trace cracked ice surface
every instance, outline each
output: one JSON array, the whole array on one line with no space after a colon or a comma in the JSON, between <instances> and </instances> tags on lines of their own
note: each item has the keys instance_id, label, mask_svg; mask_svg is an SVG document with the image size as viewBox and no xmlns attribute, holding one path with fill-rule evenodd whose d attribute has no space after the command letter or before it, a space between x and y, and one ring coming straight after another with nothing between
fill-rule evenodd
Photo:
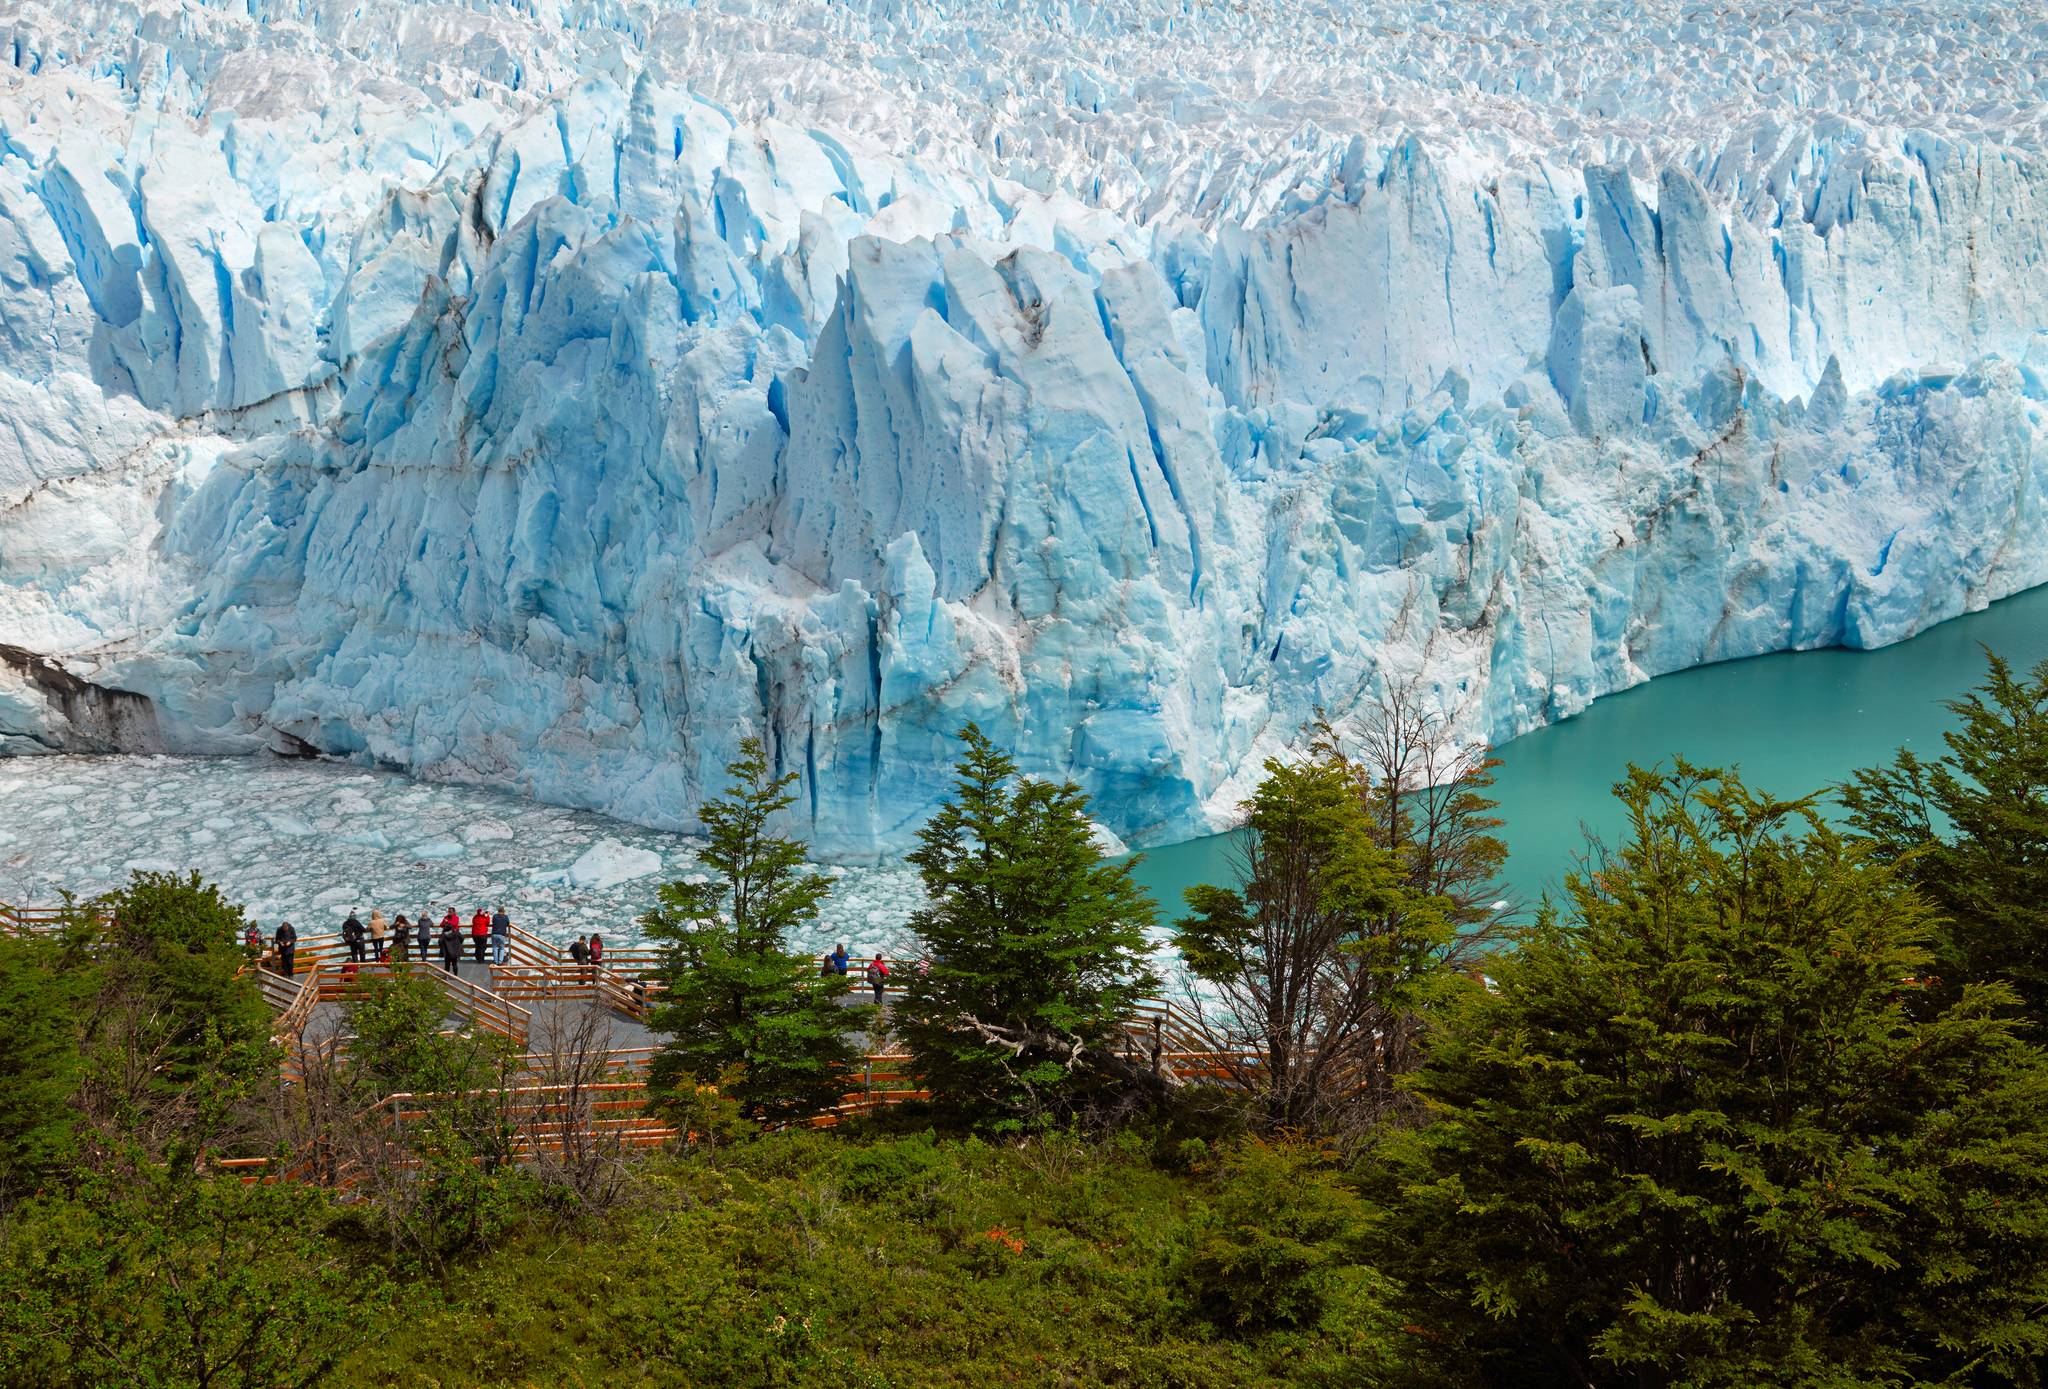
<instances>
[{"instance_id":1,"label":"cracked ice surface","mask_svg":"<svg viewBox=\"0 0 2048 1389\"><path fill-rule=\"evenodd\" d=\"M63 889L87 897L124 883L132 870L199 871L267 928L289 918L304 932L335 930L351 909L417 916L420 910L471 912L503 903L520 927L559 944L594 931L620 947L639 941L638 917L654 904L658 883L698 873L692 840L485 789L436 785L331 764L270 758L198 759L117 755L0 760L0 900L54 905ZM844 940L856 951L906 954L913 940L904 925L923 897L912 869L891 867L823 869L837 879L820 924L789 947L818 955ZM579 881L573 871L581 864L593 870Z\"/></svg>"},{"instance_id":2,"label":"cracked ice surface","mask_svg":"<svg viewBox=\"0 0 2048 1389\"><path fill-rule=\"evenodd\" d=\"M0 18L0 638L149 705L58 695L0 659L0 752L117 746L217 753L300 747L677 828L749 732L803 779L805 829L821 852L854 859L901 846L944 788L958 724L973 717L1030 769L1080 779L1110 831L1141 847L1213 828L1314 709L1344 714L1393 681L1421 677L1469 738L1499 741L1665 671L1774 649L1885 643L2048 578L2048 12L2037 5L1548 3L767 3L112 0L84 8L26 0ZM432 865L473 849L433 835L391 847Z\"/></svg>"}]
</instances>

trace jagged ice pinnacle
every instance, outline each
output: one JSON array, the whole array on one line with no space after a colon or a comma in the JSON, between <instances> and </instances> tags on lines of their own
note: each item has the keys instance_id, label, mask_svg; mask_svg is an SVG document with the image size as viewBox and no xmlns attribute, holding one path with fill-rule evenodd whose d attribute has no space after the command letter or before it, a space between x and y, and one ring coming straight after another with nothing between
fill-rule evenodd
<instances>
[{"instance_id":1,"label":"jagged ice pinnacle","mask_svg":"<svg viewBox=\"0 0 2048 1389\"><path fill-rule=\"evenodd\" d=\"M1110 829L1141 845L1212 829L1316 708L1342 715L1394 681L1420 681L1475 741L1505 739L1664 671L1786 647L1883 644L2047 578L2048 18L2028 7L1960 5L1366 5L645 3L25 3L0 20L0 749L314 750L680 827L749 732L801 777L805 828L823 852L859 857L901 844L945 789L955 729L974 718L1033 771L1076 776Z\"/></svg>"}]
</instances>

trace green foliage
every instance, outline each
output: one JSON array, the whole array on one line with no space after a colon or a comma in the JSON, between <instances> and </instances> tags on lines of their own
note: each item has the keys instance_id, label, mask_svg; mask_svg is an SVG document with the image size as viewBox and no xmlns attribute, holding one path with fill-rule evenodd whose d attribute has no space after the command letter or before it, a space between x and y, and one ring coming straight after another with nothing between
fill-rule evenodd
<instances>
[{"instance_id":1,"label":"green foliage","mask_svg":"<svg viewBox=\"0 0 2048 1389\"><path fill-rule=\"evenodd\" d=\"M1198 885L1185 893L1191 914L1177 923L1177 944L1193 975L1214 986L1222 1002L1218 1026L1259 1053L1259 1065L1240 1068L1239 1082L1263 1094L1269 1127L1339 1131L1385 1118L1397 1108L1392 1078L1411 1066L1422 1012L1453 983L1454 928L1440 908L1445 899L1411 888L1397 856L1381 846L1349 768L1334 758L1299 764L1268 761L1263 783L1247 806L1237 888Z\"/></svg>"},{"instance_id":2,"label":"green foliage","mask_svg":"<svg viewBox=\"0 0 2048 1389\"><path fill-rule=\"evenodd\" d=\"M1015 764L970 723L961 733L967 748L958 767L954 795L920 832L920 847L908 857L918 868L930 903L911 923L927 954L924 968L910 973L892 1020L933 1090L982 1114L1037 1118L1069 1111L1098 1080L1087 1064L1069 1065L1069 1059L1101 1046L1158 981L1145 964L1152 904L1131 879L1129 865L1107 863L1093 840L1085 798L1074 784L1018 779Z\"/></svg>"},{"instance_id":3,"label":"green foliage","mask_svg":"<svg viewBox=\"0 0 2048 1389\"><path fill-rule=\"evenodd\" d=\"M772 821L793 803L794 774L772 777L759 739L743 741L741 759L726 768L734 783L723 796L708 800L699 812L709 842L698 858L714 877L707 883L669 882L659 889L660 905L642 919L646 935L663 946L661 1002L650 1019L653 1030L671 1038L653 1065L655 1093L686 1101L698 1085L726 1078L731 1092L760 1117L789 1118L816 1112L836 1101L861 1053L855 1041L873 1018L873 1008L844 1006L843 981L818 979L816 962L785 951L787 933L814 920L831 880L803 872L803 845L769 832Z\"/></svg>"},{"instance_id":4,"label":"green foliage","mask_svg":"<svg viewBox=\"0 0 2048 1389\"><path fill-rule=\"evenodd\" d=\"M357 1265L325 1232L331 1217L323 1193L297 1185L253 1185L160 1172L140 1189L95 1189L73 1197L42 1197L19 1208L0 1233L0 1382L51 1389L238 1387L261 1389L319 1383L378 1318L387 1293L377 1270Z\"/></svg>"},{"instance_id":5,"label":"green foliage","mask_svg":"<svg viewBox=\"0 0 2048 1389\"><path fill-rule=\"evenodd\" d=\"M63 1172L77 1152L78 1115L70 1104L83 1066L76 1013L86 993L87 976L81 970L67 969L64 949L51 939L0 937L0 1076L7 1078L0 1085L0 1204Z\"/></svg>"},{"instance_id":6,"label":"green foliage","mask_svg":"<svg viewBox=\"0 0 2048 1389\"><path fill-rule=\"evenodd\" d=\"M194 875L137 873L126 887L71 915L55 933L0 941L0 1119L0 1198L71 1176L74 1162L103 1172L126 1168L145 1178L153 1163L187 1164L222 1137L246 1135L253 1108L276 1074L269 1010L241 970L240 911Z\"/></svg>"},{"instance_id":7,"label":"green foliage","mask_svg":"<svg viewBox=\"0 0 2048 1389\"><path fill-rule=\"evenodd\" d=\"M246 961L239 939L246 922L240 907L227 901L215 885L203 883L197 874L137 872L127 886L107 896L100 905L112 915L101 960L108 1007L139 999L150 1011L159 1047L156 1083L171 1090L188 1087L203 1077L251 1077L268 1073L277 1061L270 1039L271 1014L251 980L237 975Z\"/></svg>"},{"instance_id":8,"label":"green foliage","mask_svg":"<svg viewBox=\"0 0 2048 1389\"><path fill-rule=\"evenodd\" d=\"M1859 1385L1916 1382L2029 1383L2048 1342L2048 1068L2000 1013L2006 986L1964 986L1953 1003L1916 1017L1914 980L1929 964L1930 913L1891 866L1830 830L1807 803L1767 800L1729 776L1680 765L1672 776L1634 770L1618 791L1631 818L1628 842L1595 872L1568 881L1579 922L1572 930L1543 923L1496 969L1497 993L1469 995L1437 1032L1416 1083L1436 1122L1386 1152L1387 1193L1372 1236L1382 1270L1406 1285L1406 1310L1446 1376L1522 1385Z\"/></svg>"},{"instance_id":9,"label":"green foliage","mask_svg":"<svg viewBox=\"0 0 2048 1389\"><path fill-rule=\"evenodd\" d=\"M1351 1269L1358 1264L1354 1248L1365 1216L1362 1198L1339 1182L1326 1153L1305 1146L1250 1143L1235 1149L1205 1214L1195 1222L1182 1269L1183 1286L1203 1315L1231 1333L1316 1325Z\"/></svg>"},{"instance_id":10,"label":"green foliage","mask_svg":"<svg viewBox=\"0 0 2048 1389\"><path fill-rule=\"evenodd\" d=\"M1949 704L1961 726L1943 736L1949 751L1930 763L1902 750L1889 767L1859 771L1841 793L1853 824L1886 858L1893 858L1948 922L1937 938L1945 998L1961 983L2001 978L2012 982L2032 1019L2048 1030L2048 661L2018 679L2003 660L1987 653L1991 670L1982 687Z\"/></svg>"},{"instance_id":11,"label":"green foliage","mask_svg":"<svg viewBox=\"0 0 2048 1389\"><path fill-rule=\"evenodd\" d=\"M456 1030L448 996L430 971L400 968L388 975L365 975L344 1004L351 1038L348 1057L352 1077L371 1100L399 1092L457 1095L500 1083L519 1060L519 1048L511 1039L490 1030Z\"/></svg>"},{"instance_id":12,"label":"green foliage","mask_svg":"<svg viewBox=\"0 0 2048 1389\"><path fill-rule=\"evenodd\" d=\"M1061 1135L1000 1145L923 1134L879 1139L844 1132L828 1137L784 1132L714 1155L676 1160L652 1174L650 1204L586 1241L534 1238L489 1255L435 1296L351 1356L339 1377L358 1385L502 1384L695 1386L874 1385L975 1389L992 1384L1173 1386L1178 1389L1378 1383L1393 1338L1368 1273L1329 1257L1323 1316L1298 1327L1244 1330L1224 1340L1181 1297L1181 1267L1191 1230L1225 1191L1159 1171L1110 1145L1081 1144ZM1238 1218L1255 1232L1259 1212L1246 1208Z\"/></svg>"},{"instance_id":13,"label":"green foliage","mask_svg":"<svg viewBox=\"0 0 2048 1389\"><path fill-rule=\"evenodd\" d=\"M400 971L390 976L367 976L346 1005L351 1042L338 1078L346 1085L345 1113L331 1118L319 1139L332 1145L333 1178L345 1178L366 1201L359 1218L379 1232L397 1254L436 1272L489 1245L517 1223L535 1201L534 1182L515 1160L519 1126L504 1088L518 1081L521 1062L518 1045L497 1033L448 1030L448 997L429 973Z\"/></svg>"}]
</instances>

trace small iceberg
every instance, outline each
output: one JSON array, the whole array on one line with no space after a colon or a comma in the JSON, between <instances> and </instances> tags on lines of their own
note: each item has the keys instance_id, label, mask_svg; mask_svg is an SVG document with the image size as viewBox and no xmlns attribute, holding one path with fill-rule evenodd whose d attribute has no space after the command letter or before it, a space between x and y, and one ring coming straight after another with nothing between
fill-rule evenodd
<instances>
[{"instance_id":1,"label":"small iceberg","mask_svg":"<svg viewBox=\"0 0 2048 1389\"><path fill-rule=\"evenodd\" d=\"M568 870L567 879L572 886L588 889L601 889L650 875L661 870L662 861L659 855L649 850L632 848L615 839L605 837L584 852Z\"/></svg>"}]
</instances>

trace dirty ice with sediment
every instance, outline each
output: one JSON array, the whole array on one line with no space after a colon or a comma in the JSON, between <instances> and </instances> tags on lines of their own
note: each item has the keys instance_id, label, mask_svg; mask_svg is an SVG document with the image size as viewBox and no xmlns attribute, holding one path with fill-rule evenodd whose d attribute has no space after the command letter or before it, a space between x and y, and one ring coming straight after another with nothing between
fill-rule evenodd
<instances>
[{"instance_id":1,"label":"dirty ice with sediment","mask_svg":"<svg viewBox=\"0 0 2048 1389\"><path fill-rule=\"evenodd\" d=\"M21 2L0 19L0 749L200 754L300 751L682 830L748 733L802 779L798 826L822 855L858 860L900 850L946 787L956 728L975 719L1031 771L1077 778L1114 834L1144 846L1213 830L1312 711L1349 712L1394 682L1419 682L1471 740L1501 741L1666 671L1780 648L1880 645L2048 578L2048 10L1999 3L1631 4L768 3Z\"/></svg>"}]
</instances>

